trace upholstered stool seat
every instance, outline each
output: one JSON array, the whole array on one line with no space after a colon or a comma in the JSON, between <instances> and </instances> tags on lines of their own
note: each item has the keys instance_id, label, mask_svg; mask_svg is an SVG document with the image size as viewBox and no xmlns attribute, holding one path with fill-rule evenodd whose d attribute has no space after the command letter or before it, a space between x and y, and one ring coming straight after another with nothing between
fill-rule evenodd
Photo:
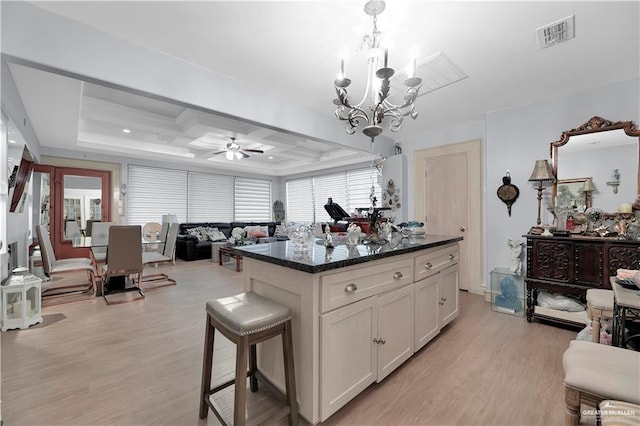
<instances>
[{"instance_id":1,"label":"upholstered stool seat","mask_svg":"<svg viewBox=\"0 0 640 426\"><path fill-rule=\"evenodd\" d=\"M600 289L588 289L586 293L587 307L587 311L588 315L591 320L592 330L592 341L599 344L600 338L600 319L603 317L613 318L613 310L614 298L612 290Z\"/></svg>"},{"instance_id":2,"label":"upholstered stool seat","mask_svg":"<svg viewBox=\"0 0 640 426\"><path fill-rule=\"evenodd\" d=\"M286 412L290 424L298 424L298 418L291 330L291 313L288 307L251 292L247 292L206 302L207 319L203 363L203 370L200 409L200 419L207 418L209 407L221 422L225 422L212 400L213 394L235 383L234 416L233 425L245 425L246 387L246 377L250 377L250 388L254 393L258 388L257 377L262 377L257 368L256 344L279 335L282 336L286 395L289 408ZM213 368L213 352L215 329L236 344L236 367L235 378L211 389L211 375ZM247 358L249 362L249 369L247 372Z\"/></svg>"},{"instance_id":3,"label":"upholstered stool seat","mask_svg":"<svg viewBox=\"0 0 640 426\"><path fill-rule=\"evenodd\" d=\"M630 403L621 401L611 400L604 400L599 405L600 426L609 426L640 425L640 405Z\"/></svg>"},{"instance_id":4,"label":"upholstered stool seat","mask_svg":"<svg viewBox=\"0 0 640 426\"><path fill-rule=\"evenodd\" d=\"M563 354L564 379L565 389L565 399L567 410L565 424L570 425L578 425L580 418L580 407L581 403L597 408L599 403L606 399L614 399L639 404L640 400L640 352L633 351L621 348L575 340L570 342L569 348Z\"/></svg>"}]
</instances>

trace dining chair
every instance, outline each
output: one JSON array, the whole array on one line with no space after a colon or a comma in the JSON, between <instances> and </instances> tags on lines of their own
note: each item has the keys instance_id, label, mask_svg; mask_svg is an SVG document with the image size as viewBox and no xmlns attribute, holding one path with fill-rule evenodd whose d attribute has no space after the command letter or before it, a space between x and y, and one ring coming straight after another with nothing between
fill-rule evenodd
<instances>
[{"instance_id":1,"label":"dining chair","mask_svg":"<svg viewBox=\"0 0 640 426\"><path fill-rule=\"evenodd\" d=\"M175 266L175 249L179 224L177 223L173 223L169 225L166 240L163 244L159 244L155 251L142 252L143 262L145 266L153 264L156 268L158 263L169 262L173 263ZM163 273L156 273L149 275L143 276L142 281L144 287L147 288L146 284L156 283L155 287L159 287L169 285L176 285L176 281Z\"/></svg>"},{"instance_id":2,"label":"dining chair","mask_svg":"<svg viewBox=\"0 0 640 426\"><path fill-rule=\"evenodd\" d=\"M130 226L114 225L109 228L108 246L106 256L106 263L102 266L103 271L101 283L101 292L107 304L123 303L129 301L136 300L144 297L144 293L140 287L140 279L143 271L142 254L142 235L140 226ZM114 300L109 300L108 295L131 291L137 291L142 296L134 299Z\"/></svg>"},{"instance_id":3,"label":"dining chair","mask_svg":"<svg viewBox=\"0 0 640 426\"><path fill-rule=\"evenodd\" d=\"M92 226L91 247L90 253L99 276L101 273L101 268L99 264L104 264L106 261L106 256L109 239L109 228L114 225L114 222L94 222Z\"/></svg>"},{"instance_id":4,"label":"dining chair","mask_svg":"<svg viewBox=\"0 0 640 426\"><path fill-rule=\"evenodd\" d=\"M47 278L51 278L54 275L74 271L86 271L88 276L88 284L73 284L62 286L55 286L48 290L43 289L43 297L47 296L47 291L55 290L56 295L63 293L78 292L84 293L92 289L95 293L96 288L94 264L90 258L79 258L57 259L55 255L48 230L46 225L41 224L36 226L36 232L40 248L44 273ZM68 288L70 291L63 291Z\"/></svg>"},{"instance_id":5,"label":"dining chair","mask_svg":"<svg viewBox=\"0 0 640 426\"><path fill-rule=\"evenodd\" d=\"M80 228L78 224L75 220L67 220L65 223L65 237L66 239L70 239L77 238L82 236L82 233Z\"/></svg>"}]
</instances>

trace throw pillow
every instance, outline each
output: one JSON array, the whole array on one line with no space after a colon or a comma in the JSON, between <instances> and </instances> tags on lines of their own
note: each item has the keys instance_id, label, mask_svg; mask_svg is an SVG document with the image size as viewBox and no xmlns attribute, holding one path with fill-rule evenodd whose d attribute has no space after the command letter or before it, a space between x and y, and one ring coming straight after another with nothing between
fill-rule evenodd
<instances>
[{"instance_id":1,"label":"throw pillow","mask_svg":"<svg viewBox=\"0 0 640 426\"><path fill-rule=\"evenodd\" d=\"M244 228L247 233L247 236L251 238L256 238L267 237L268 235L268 226L252 225L254 226L248 226Z\"/></svg>"},{"instance_id":2,"label":"throw pillow","mask_svg":"<svg viewBox=\"0 0 640 426\"><path fill-rule=\"evenodd\" d=\"M223 232L219 231L219 229L214 227L215 228L210 227L206 228L206 233L209 241L222 241L226 240L226 236Z\"/></svg>"},{"instance_id":3,"label":"throw pillow","mask_svg":"<svg viewBox=\"0 0 640 426\"><path fill-rule=\"evenodd\" d=\"M204 241L206 237L202 235L202 227L195 227L187 230L187 231L189 234L194 236L197 237L197 238L199 242Z\"/></svg>"}]
</instances>

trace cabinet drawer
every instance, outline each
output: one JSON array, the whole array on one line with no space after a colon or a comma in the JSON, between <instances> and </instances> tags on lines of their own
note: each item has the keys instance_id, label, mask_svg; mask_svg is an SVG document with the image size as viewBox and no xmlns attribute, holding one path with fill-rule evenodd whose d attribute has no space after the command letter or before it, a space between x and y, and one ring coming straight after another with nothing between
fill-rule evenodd
<instances>
[{"instance_id":1,"label":"cabinet drawer","mask_svg":"<svg viewBox=\"0 0 640 426\"><path fill-rule=\"evenodd\" d=\"M326 312L341 306L411 283L413 276L413 259L405 259L395 262L391 262L372 266L367 268L341 272L321 277L321 312Z\"/></svg>"},{"instance_id":2,"label":"cabinet drawer","mask_svg":"<svg viewBox=\"0 0 640 426\"><path fill-rule=\"evenodd\" d=\"M436 273L445 268L458 263L459 257L459 249L457 244L438 249L433 251L416 257L414 271L416 282Z\"/></svg>"}]
</instances>

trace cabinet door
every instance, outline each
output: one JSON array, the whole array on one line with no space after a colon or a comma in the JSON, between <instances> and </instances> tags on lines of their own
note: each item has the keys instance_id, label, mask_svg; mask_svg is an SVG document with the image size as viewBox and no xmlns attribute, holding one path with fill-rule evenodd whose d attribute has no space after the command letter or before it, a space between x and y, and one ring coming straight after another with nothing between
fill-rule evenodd
<instances>
[{"instance_id":1,"label":"cabinet door","mask_svg":"<svg viewBox=\"0 0 640 426\"><path fill-rule=\"evenodd\" d=\"M640 254L638 246L620 245L607 246L607 275L604 287L606 288L610 288L608 277L617 275L617 269L633 269L637 270L640 269Z\"/></svg>"},{"instance_id":2,"label":"cabinet door","mask_svg":"<svg viewBox=\"0 0 640 426\"><path fill-rule=\"evenodd\" d=\"M592 287L602 287L605 279L603 264L603 244L599 242L575 242L575 259L574 268L575 284Z\"/></svg>"},{"instance_id":3,"label":"cabinet door","mask_svg":"<svg viewBox=\"0 0 640 426\"><path fill-rule=\"evenodd\" d=\"M321 379L320 384L320 420L323 421L374 382L377 374L377 345L372 341L376 337L377 315L377 297L369 297L320 316L320 368Z\"/></svg>"},{"instance_id":4,"label":"cabinet door","mask_svg":"<svg viewBox=\"0 0 640 426\"><path fill-rule=\"evenodd\" d=\"M403 288L386 293L378 297L377 345L378 355L377 383L381 380L414 354L414 329L413 325L414 311L414 301L413 286L409 285Z\"/></svg>"},{"instance_id":5,"label":"cabinet door","mask_svg":"<svg viewBox=\"0 0 640 426\"><path fill-rule=\"evenodd\" d=\"M438 334L439 330L438 305L438 292L439 274L435 274L416 283L414 290L414 314L415 322L414 329L415 341L414 343L416 352Z\"/></svg>"},{"instance_id":6,"label":"cabinet door","mask_svg":"<svg viewBox=\"0 0 640 426\"><path fill-rule=\"evenodd\" d=\"M532 278L570 284L574 283L574 247L573 243L568 241L540 240L533 240L533 246L531 252L528 251L528 263L527 276Z\"/></svg>"},{"instance_id":7,"label":"cabinet door","mask_svg":"<svg viewBox=\"0 0 640 426\"><path fill-rule=\"evenodd\" d=\"M438 294L438 312L440 329L457 317L459 309L458 295L459 287L459 268L457 264L444 270L439 273Z\"/></svg>"}]
</instances>

